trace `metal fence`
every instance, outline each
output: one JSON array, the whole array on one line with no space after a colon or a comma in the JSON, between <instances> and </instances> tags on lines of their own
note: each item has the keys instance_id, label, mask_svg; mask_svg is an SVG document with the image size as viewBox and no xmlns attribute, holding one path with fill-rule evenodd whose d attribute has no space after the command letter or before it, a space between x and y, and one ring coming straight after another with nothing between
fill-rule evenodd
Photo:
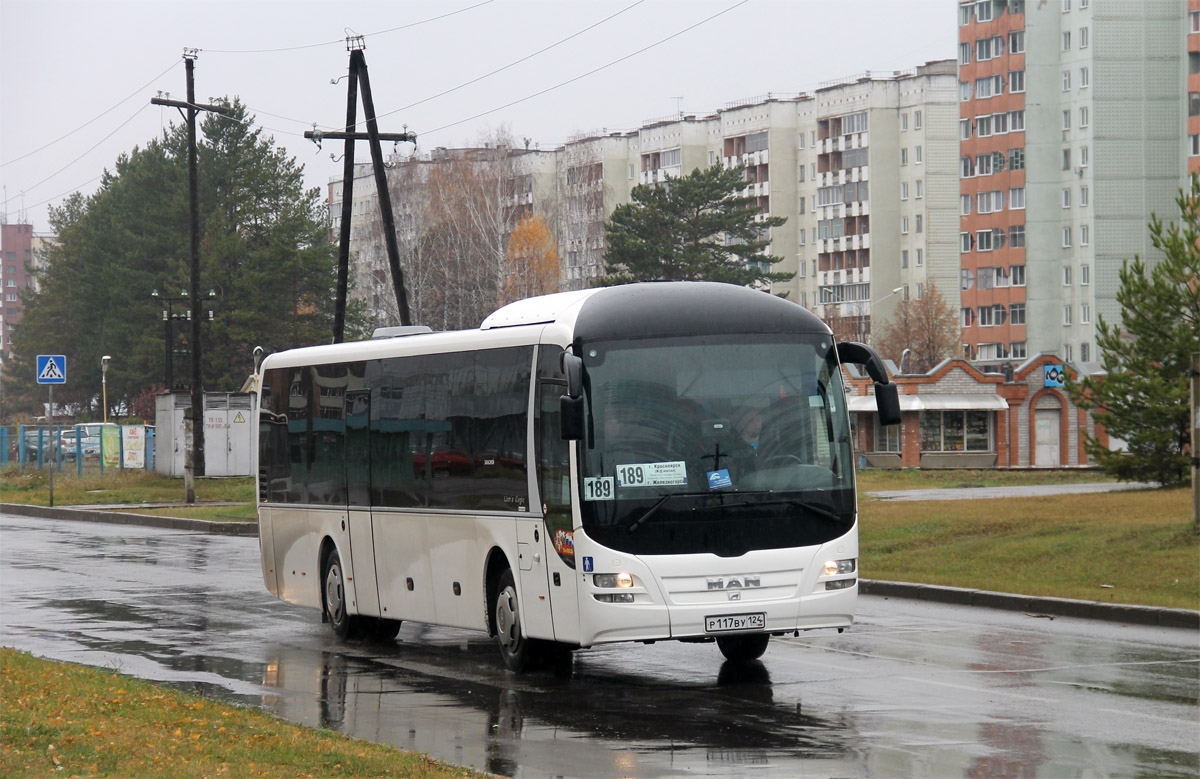
<instances>
[{"instance_id":1,"label":"metal fence","mask_svg":"<svg viewBox=\"0 0 1200 779\"><path fill-rule=\"evenodd\" d=\"M0 468L15 465L21 470L52 468L58 473L73 470L78 474L97 469L102 475L105 470L154 470L154 428L150 426L87 423L74 425L21 425L0 427Z\"/></svg>"}]
</instances>

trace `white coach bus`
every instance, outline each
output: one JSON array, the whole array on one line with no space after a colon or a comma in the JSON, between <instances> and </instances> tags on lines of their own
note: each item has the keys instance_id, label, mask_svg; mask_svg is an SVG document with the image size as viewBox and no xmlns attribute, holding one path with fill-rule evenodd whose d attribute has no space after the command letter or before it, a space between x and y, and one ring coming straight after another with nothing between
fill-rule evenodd
<instances>
[{"instance_id":1,"label":"white coach bus","mask_svg":"<svg viewBox=\"0 0 1200 779\"><path fill-rule=\"evenodd\" d=\"M857 512L851 434L839 363L861 362L874 380L882 423L899 422L897 391L874 352L859 343L834 343L830 329L802 306L747 288L707 282L659 282L561 293L517 302L499 309L473 331L401 333L368 341L293 349L268 356L260 366L259 526L265 587L283 601L318 608L339 637L394 638L403 620L483 630L496 637L504 663L513 670L566 657L569 650L616 641L715 641L728 659L761 657L772 634L851 625L858 591Z\"/></svg>"}]
</instances>

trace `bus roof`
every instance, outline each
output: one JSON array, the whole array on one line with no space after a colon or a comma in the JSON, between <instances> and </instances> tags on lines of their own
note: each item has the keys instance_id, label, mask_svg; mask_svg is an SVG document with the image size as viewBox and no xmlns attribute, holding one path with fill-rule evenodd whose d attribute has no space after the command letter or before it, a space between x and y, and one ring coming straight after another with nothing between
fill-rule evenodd
<instances>
[{"instance_id":1,"label":"bus roof","mask_svg":"<svg viewBox=\"0 0 1200 779\"><path fill-rule=\"evenodd\" d=\"M485 318L478 329L417 334L341 344L304 347L275 353L265 359L262 368L376 359L401 354L435 353L536 343L543 325L558 324L577 339L635 338L648 336L665 337L699 334L780 333L830 334L830 330L819 318L801 306L768 293L730 284L709 282L661 281L563 292L521 300L501 307Z\"/></svg>"}]
</instances>

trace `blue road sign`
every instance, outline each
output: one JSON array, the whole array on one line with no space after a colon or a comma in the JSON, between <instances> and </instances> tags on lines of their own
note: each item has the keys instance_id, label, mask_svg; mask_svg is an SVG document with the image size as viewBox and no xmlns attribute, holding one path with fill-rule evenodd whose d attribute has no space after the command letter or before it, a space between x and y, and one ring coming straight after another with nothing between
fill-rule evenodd
<instances>
[{"instance_id":1,"label":"blue road sign","mask_svg":"<svg viewBox=\"0 0 1200 779\"><path fill-rule=\"evenodd\" d=\"M38 355L36 364L37 378L37 384L66 384L66 362L65 355Z\"/></svg>"}]
</instances>

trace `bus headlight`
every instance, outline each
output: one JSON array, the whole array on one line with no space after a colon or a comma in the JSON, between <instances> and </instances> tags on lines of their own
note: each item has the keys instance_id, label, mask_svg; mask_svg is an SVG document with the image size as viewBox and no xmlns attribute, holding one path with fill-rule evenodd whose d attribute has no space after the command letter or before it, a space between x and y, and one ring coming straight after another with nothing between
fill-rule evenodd
<instances>
[{"instance_id":1,"label":"bus headlight","mask_svg":"<svg viewBox=\"0 0 1200 779\"><path fill-rule=\"evenodd\" d=\"M596 587L603 588L619 588L626 589L634 587L634 580L632 574L624 572L613 574L595 574L593 577L593 582Z\"/></svg>"},{"instance_id":2,"label":"bus headlight","mask_svg":"<svg viewBox=\"0 0 1200 779\"><path fill-rule=\"evenodd\" d=\"M599 602L606 603L635 603L635 597L633 593L596 593L592 596Z\"/></svg>"},{"instance_id":3,"label":"bus headlight","mask_svg":"<svg viewBox=\"0 0 1200 779\"><path fill-rule=\"evenodd\" d=\"M824 564L823 573L827 576L831 576L852 573L856 571L856 559L845 559L843 560L827 560Z\"/></svg>"}]
</instances>

